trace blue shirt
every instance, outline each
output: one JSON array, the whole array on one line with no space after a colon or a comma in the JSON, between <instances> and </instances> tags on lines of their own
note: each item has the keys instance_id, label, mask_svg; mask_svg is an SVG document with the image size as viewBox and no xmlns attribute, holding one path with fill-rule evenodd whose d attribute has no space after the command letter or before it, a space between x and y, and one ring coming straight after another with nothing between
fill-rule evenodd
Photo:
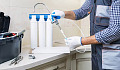
<instances>
[{"instance_id":1,"label":"blue shirt","mask_svg":"<svg viewBox=\"0 0 120 70\"><path fill-rule=\"evenodd\" d=\"M96 40L101 43L105 44L109 44L115 41L120 39L120 0L113 0L111 5L110 14L110 19L108 28L104 29L104 30L97 33L95 35ZM73 12L74 12L76 16L76 20L81 19L87 16L89 14L87 14L89 10L91 7L91 0L86 0L84 4L83 3L82 7L76 10L73 10Z\"/></svg>"}]
</instances>

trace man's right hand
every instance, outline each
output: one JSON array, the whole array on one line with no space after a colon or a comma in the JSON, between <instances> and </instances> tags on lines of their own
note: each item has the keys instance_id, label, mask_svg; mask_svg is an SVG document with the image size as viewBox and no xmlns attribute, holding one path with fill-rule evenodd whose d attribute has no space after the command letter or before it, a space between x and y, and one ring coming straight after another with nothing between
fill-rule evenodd
<instances>
[{"instance_id":1,"label":"man's right hand","mask_svg":"<svg viewBox=\"0 0 120 70\"><path fill-rule=\"evenodd\" d=\"M56 10L55 9L52 13L51 17L54 18L58 19L66 17L65 16L65 15L64 11Z\"/></svg>"},{"instance_id":2,"label":"man's right hand","mask_svg":"<svg viewBox=\"0 0 120 70\"><path fill-rule=\"evenodd\" d=\"M71 51L72 51L76 48L80 46L82 46L81 39L83 38L78 36L74 36L72 37L66 38L65 41L66 45L69 46Z\"/></svg>"}]
</instances>

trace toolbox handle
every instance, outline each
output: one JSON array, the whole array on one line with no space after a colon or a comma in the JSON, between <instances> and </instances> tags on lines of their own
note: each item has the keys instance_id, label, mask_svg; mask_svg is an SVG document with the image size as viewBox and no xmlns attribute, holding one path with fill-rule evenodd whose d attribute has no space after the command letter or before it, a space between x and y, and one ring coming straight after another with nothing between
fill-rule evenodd
<instances>
[{"instance_id":1,"label":"toolbox handle","mask_svg":"<svg viewBox=\"0 0 120 70\"><path fill-rule=\"evenodd\" d=\"M24 29L23 31L22 31L16 35L18 36L22 35L25 31Z\"/></svg>"}]
</instances>

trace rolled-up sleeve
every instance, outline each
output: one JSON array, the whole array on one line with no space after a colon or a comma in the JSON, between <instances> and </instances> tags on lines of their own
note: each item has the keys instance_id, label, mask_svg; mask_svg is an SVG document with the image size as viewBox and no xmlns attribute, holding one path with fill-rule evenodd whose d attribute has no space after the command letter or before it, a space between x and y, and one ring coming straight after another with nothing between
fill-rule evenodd
<instances>
[{"instance_id":1,"label":"rolled-up sleeve","mask_svg":"<svg viewBox=\"0 0 120 70\"><path fill-rule=\"evenodd\" d=\"M83 18L87 16L89 11L90 11L92 7L91 0L86 0L84 4L83 3L82 7L76 10L73 10L73 12L74 12L76 16L76 20L82 19Z\"/></svg>"},{"instance_id":2,"label":"rolled-up sleeve","mask_svg":"<svg viewBox=\"0 0 120 70\"><path fill-rule=\"evenodd\" d=\"M105 44L109 44L120 39L120 0L115 0L117 1L112 2L110 13L110 19L108 28L104 29L104 30L97 33L95 35L96 40L101 43Z\"/></svg>"}]
</instances>

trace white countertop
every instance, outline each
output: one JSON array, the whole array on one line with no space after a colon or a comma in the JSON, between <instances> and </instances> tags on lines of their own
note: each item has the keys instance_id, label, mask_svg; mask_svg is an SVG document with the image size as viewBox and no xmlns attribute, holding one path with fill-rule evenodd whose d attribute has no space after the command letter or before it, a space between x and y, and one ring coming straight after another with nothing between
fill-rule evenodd
<instances>
[{"instance_id":1,"label":"white countertop","mask_svg":"<svg viewBox=\"0 0 120 70\"><path fill-rule=\"evenodd\" d=\"M23 60L18 64L17 65L13 65L9 66L9 63L10 65L11 61L6 62L2 64L0 64L0 70L23 70L31 68L39 65L47 63L60 58L67 56L68 54L61 53L57 54L42 54L44 53L40 54L32 54L35 55L36 59L29 59L29 53L28 55L30 48L28 47L26 47L22 49L22 51L21 55L23 56ZM85 51L91 51L89 46L88 48L87 46L87 50Z\"/></svg>"}]
</instances>

